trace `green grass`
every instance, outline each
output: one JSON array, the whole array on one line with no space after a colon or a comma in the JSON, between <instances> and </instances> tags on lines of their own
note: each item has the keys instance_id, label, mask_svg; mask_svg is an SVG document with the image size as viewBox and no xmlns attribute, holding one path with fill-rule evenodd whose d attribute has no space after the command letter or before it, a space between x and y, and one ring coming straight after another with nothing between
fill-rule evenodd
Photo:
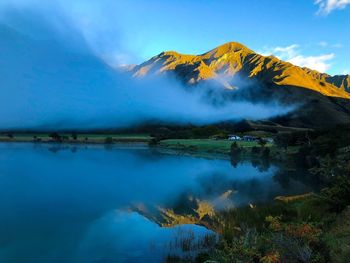
<instances>
[{"instance_id":1,"label":"green grass","mask_svg":"<svg viewBox=\"0 0 350 263\"><path fill-rule=\"evenodd\" d=\"M202 139L171 139L167 140L160 141L160 146L169 148L174 149L182 150L199 151L208 152L225 153L229 153L231 146L233 142L228 140L224 140ZM259 147L259 143L255 142L237 141L238 146L245 148L251 148L255 146ZM267 144L266 147L271 147L273 144Z\"/></svg>"},{"instance_id":2,"label":"green grass","mask_svg":"<svg viewBox=\"0 0 350 263\"><path fill-rule=\"evenodd\" d=\"M331 251L331 255L332 261L337 263L346 262L350 257L350 208L348 208L339 215L338 215L337 219L333 224L329 232L326 234L325 239Z\"/></svg>"}]
</instances>

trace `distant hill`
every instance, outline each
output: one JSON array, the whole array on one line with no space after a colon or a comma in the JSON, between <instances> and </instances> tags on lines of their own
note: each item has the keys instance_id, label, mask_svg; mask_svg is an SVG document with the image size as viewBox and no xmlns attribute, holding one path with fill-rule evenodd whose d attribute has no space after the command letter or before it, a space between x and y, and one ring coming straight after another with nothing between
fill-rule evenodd
<instances>
[{"instance_id":1,"label":"distant hill","mask_svg":"<svg viewBox=\"0 0 350 263\"><path fill-rule=\"evenodd\" d=\"M172 51L164 52L139 65L132 68L133 76L140 77L149 75L168 74L174 75L183 82L190 86L196 86L200 84L218 85L228 90L232 90L232 96L244 97L253 101L269 101L276 100L285 104L299 104L298 109L287 116L272 119L278 124L297 127L322 127L346 123L350 123L350 75L339 75L333 76L313 70L296 66L288 62L283 61L273 56L263 56L236 42L231 42L220 46L206 53L199 55L185 55ZM250 83L248 88L242 88L246 83Z\"/></svg>"},{"instance_id":2,"label":"distant hill","mask_svg":"<svg viewBox=\"0 0 350 263\"><path fill-rule=\"evenodd\" d=\"M243 99L253 102L278 102L283 105L297 105L297 109L285 116L280 116L259 124L261 128L262 124L276 125L281 131L286 127L311 128L329 126L346 123L350 123L350 109L349 76L332 76L296 66L273 57L264 57L237 43L228 43L202 55L184 55L174 52L164 52L142 64L116 70L107 65L92 53L89 47L74 34L68 42L66 37L48 29L43 40L0 23L0 85L2 93L0 99L1 127L25 128L32 127L38 129L74 127L115 127L129 121L129 116L119 109L122 106L135 117L130 119L138 121L139 113L124 100L124 91L147 101L146 106L152 103L152 99L160 96L156 89L149 93L147 99L135 89L130 89L129 77L124 71L130 72L137 77L155 74L167 74L174 75L191 88L199 88L206 84L209 88L209 99L213 98L217 104L224 102ZM211 94L211 86L224 87ZM117 118L121 113L124 118ZM232 119L238 118L232 114ZM194 109L200 113L200 109Z\"/></svg>"}]
</instances>

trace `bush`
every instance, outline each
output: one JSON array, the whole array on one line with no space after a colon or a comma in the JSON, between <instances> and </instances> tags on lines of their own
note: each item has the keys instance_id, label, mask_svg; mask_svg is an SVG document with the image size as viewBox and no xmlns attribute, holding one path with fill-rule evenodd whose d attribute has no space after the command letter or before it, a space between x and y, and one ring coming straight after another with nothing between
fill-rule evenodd
<instances>
[{"instance_id":1,"label":"bush","mask_svg":"<svg viewBox=\"0 0 350 263\"><path fill-rule=\"evenodd\" d=\"M214 135L222 133L222 131L217 127L212 125L208 125L210 126L199 127L192 129L192 133L195 138L207 138Z\"/></svg>"},{"instance_id":2,"label":"bush","mask_svg":"<svg viewBox=\"0 0 350 263\"><path fill-rule=\"evenodd\" d=\"M112 144L113 142L113 138L111 137L106 137L105 139L105 143L108 144Z\"/></svg>"},{"instance_id":3,"label":"bush","mask_svg":"<svg viewBox=\"0 0 350 263\"><path fill-rule=\"evenodd\" d=\"M267 141L265 139L261 138L258 139L258 144L262 147L264 147L267 143Z\"/></svg>"},{"instance_id":4,"label":"bush","mask_svg":"<svg viewBox=\"0 0 350 263\"><path fill-rule=\"evenodd\" d=\"M338 178L334 178L334 181L332 186L324 189L322 190L321 195L331 207L333 211L339 212L343 210L346 206L350 205L350 180L349 176L345 175L343 176L339 176Z\"/></svg>"},{"instance_id":5,"label":"bush","mask_svg":"<svg viewBox=\"0 0 350 263\"><path fill-rule=\"evenodd\" d=\"M77 140L78 137L76 133L74 133L71 135L73 140Z\"/></svg>"},{"instance_id":6,"label":"bush","mask_svg":"<svg viewBox=\"0 0 350 263\"><path fill-rule=\"evenodd\" d=\"M288 146L292 145L291 133L281 133L275 137L275 143L278 147L283 148L284 148L286 151Z\"/></svg>"},{"instance_id":7,"label":"bush","mask_svg":"<svg viewBox=\"0 0 350 263\"><path fill-rule=\"evenodd\" d=\"M155 146L159 144L160 140L159 138L155 137L151 139L148 144L150 145L148 146Z\"/></svg>"},{"instance_id":8,"label":"bush","mask_svg":"<svg viewBox=\"0 0 350 263\"><path fill-rule=\"evenodd\" d=\"M49 136L50 138L56 141L61 141L61 136L56 132L52 133L50 133Z\"/></svg>"}]
</instances>

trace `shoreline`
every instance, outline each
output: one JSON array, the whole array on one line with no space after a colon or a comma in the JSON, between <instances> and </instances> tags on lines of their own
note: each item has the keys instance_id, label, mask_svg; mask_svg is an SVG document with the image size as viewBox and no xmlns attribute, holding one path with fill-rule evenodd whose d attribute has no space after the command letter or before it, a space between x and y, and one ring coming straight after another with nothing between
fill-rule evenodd
<instances>
[{"instance_id":1,"label":"shoreline","mask_svg":"<svg viewBox=\"0 0 350 263\"><path fill-rule=\"evenodd\" d=\"M75 140L73 139L55 140L47 138L41 138L41 140L35 140L28 136L28 138L0 138L0 143L29 143L37 145L43 144L59 146L60 145L77 145L81 146L86 145L99 145L107 147L120 146L132 147L133 146L140 146L145 147L151 150L155 150L163 154L186 156L202 158L213 159L231 160L232 158L230 150L217 148L215 146L209 149L203 149L200 147L189 147L182 145L168 145L164 143L153 145L148 145L151 139L145 138L132 138L128 137L120 138L115 138L110 142L105 142L105 137L84 139L80 139ZM242 147L242 152L237 157L237 161L261 160L263 158L258 154L253 154L250 150L254 147ZM277 161L275 147L273 146L268 146L271 150L271 154L268 160L273 161ZM230 144L234 142L228 141L226 142ZM202 142L206 140L198 140Z\"/></svg>"},{"instance_id":2,"label":"shoreline","mask_svg":"<svg viewBox=\"0 0 350 263\"><path fill-rule=\"evenodd\" d=\"M0 136L0 143L31 143L35 145L46 144L57 145L101 145L107 147L119 146L120 147L143 147L157 151L163 154L187 156L194 157L212 159L222 159L235 162L248 161L260 161L283 162L287 160L297 149L289 149L288 152L282 152L272 143L262 146L255 142L236 141L238 148L238 153L232 155L231 150L231 146L235 141L224 140L202 139L173 139L163 140L156 144L152 144L153 137L146 134L78 134L75 138L66 134L62 135L57 139L50 137L49 134L14 134L13 137L5 136ZM265 150L269 150L267 156L262 155Z\"/></svg>"},{"instance_id":3,"label":"shoreline","mask_svg":"<svg viewBox=\"0 0 350 263\"><path fill-rule=\"evenodd\" d=\"M134 140L136 141L129 140L125 140L115 141L111 143L107 143L103 141L96 141L92 140L86 141L64 140L64 141L44 140L39 141L29 140L4 140L0 139L0 143L22 143L43 144L53 144L57 145L62 144L83 145L109 145L126 144L124 145L131 144L138 144L149 145L147 141L138 140L140 141Z\"/></svg>"},{"instance_id":4,"label":"shoreline","mask_svg":"<svg viewBox=\"0 0 350 263\"><path fill-rule=\"evenodd\" d=\"M119 137L121 138L109 136L96 135L88 137L86 136L82 136L76 139L64 138L57 139L53 139L47 136L34 138L31 136L22 136L10 138L4 137L0 137L0 142L7 143L33 143L38 144L42 143L55 144L92 144L111 145L121 143L125 144L132 143L139 143L148 144L151 139L151 137L123 137Z\"/></svg>"},{"instance_id":5,"label":"shoreline","mask_svg":"<svg viewBox=\"0 0 350 263\"><path fill-rule=\"evenodd\" d=\"M107 143L103 141L91 141L93 140L85 141L66 140L62 141L46 140L36 141L32 140L10 139L8 140L0 139L0 143L17 144L26 143L30 144L39 145L66 146L64 145L79 146L90 145L97 146L114 147L112 146L123 147L121 146L130 147L143 147L148 149L157 151L163 154L185 156L196 157L200 158L230 160L230 154L228 153L213 152L203 151L199 150L191 151L184 149L175 149L164 146L159 145L153 146L149 146L148 141L136 140L118 140L111 143Z\"/></svg>"}]
</instances>

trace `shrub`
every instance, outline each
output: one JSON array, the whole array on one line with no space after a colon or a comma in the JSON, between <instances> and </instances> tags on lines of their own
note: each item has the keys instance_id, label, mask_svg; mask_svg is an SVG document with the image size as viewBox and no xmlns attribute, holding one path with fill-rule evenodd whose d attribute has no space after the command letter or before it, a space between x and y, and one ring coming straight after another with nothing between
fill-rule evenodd
<instances>
[{"instance_id":1,"label":"shrub","mask_svg":"<svg viewBox=\"0 0 350 263\"><path fill-rule=\"evenodd\" d=\"M56 132L52 133L50 133L49 136L50 138L56 141L60 141L61 140L61 136Z\"/></svg>"},{"instance_id":2,"label":"shrub","mask_svg":"<svg viewBox=\"0 0 350 263\"><path fill-rule=\"evenodd\" d=\"M326 188L322 190L321 195L332 208L331 210L338 212L342 211L344 208L350 204L350 178L346 175L342 176L340 176L334 179L333 185L330 187Z\"/></svg>"},{"instance_id":3,"label":"shrub","mask_svg":"<svg viewBox=\"0 0 350 263\"><path fill-rule=\"evenodd\" d=\"M266 145L267 141L265 139L261 138L258 139L258 144L262 147L264 147Z\"/></svg>"},{"instance_id":4,"label":"shrub","mask_svg":"<svg viewBox=\"0 0 350 263\"><path fill-rule=\"evenodd\" d=\"M74 133L71 135L73 140L77 140L78 137L76 133Z\"/></svg>"},{"instance_id":5,"label":"shrub","mask_svg":"<svg viewBox=\"0 0 350 263\"><path fill-rule=\"evenodd\" d=\"M113 142L113 138L111 137L106 137L105 139L105 143L108 144L112 144Z\"/></svg>"},{"instance_id":6,"label":"shrub","mask_svg":"<svg viewBox=\"0 0 350 263\"><path fill-rule=\"evenodd\" d=\"M222 131L217 127L213 125L211 125L207 126L199 127L192 129L192 133L195 138L206 138L212 136L216 134L220 134Z\"/></svg>"},{"instance_id":7,"label":"shrub","mask_svg":"<svg viewBox=\"0 0 350 263\"><path fill-rule=\"evenodd\" d=\"M150 145L148 146L155 146L159 144L160 140L159 138L155 137L151 139L148 144Z\"/></svg>"},{"instance_id":8,"label":"shrub","mask_svg":"<svg viewBox=\"0 0 350 263\"><path fill-rule=\"evenodd\" d=\"M260 259L260 262L263 263L277 263L281 262L279 258L280 258L280 256L278 252L271 252L269 253L265 256Z\"/></svg>"}]
</instances>

